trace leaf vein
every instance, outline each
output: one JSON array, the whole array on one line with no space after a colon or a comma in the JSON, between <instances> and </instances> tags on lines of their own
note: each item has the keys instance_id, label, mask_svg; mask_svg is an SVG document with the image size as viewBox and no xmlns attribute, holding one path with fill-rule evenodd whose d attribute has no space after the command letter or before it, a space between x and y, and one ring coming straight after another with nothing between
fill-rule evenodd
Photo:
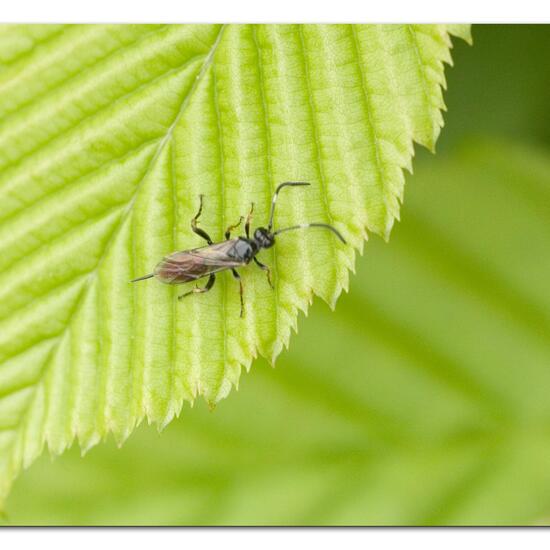
<instances>
[{"instance_id":1,"label":"leaf vein","mask_svg":"<svg viewBox=\"0 0 550 550\"><path fill-rule=\"evenodd\" d=\"M95 277L125 221L131 211L137 196L144 182L154 166L165 145L171 137L174 129L184 112L194 92L200 83L212 61L215 52L222 36L223 27L222 26L209 54L206 58L191 89L184 97L179 108L174 121L159 144L156 152L151 160L143 177L137 185L133 195L128 205L123 213L119 222L114 228L109 237L103 252L99 258L95 267L88 276L69 314L66 327L57 338L57 342L52 348L47 357L41 370L41 378L35 386L35 393L40 385L44 383L44 374L47 370L47 367L59 348L60 341L70 328L71 324L70 321L78 310L89 290ZM23 423L31 407L29 404L22 418ZM45 434L44 425L46 418L44 417L40 432L41 434Z\"/></svg>"}]
</instances>

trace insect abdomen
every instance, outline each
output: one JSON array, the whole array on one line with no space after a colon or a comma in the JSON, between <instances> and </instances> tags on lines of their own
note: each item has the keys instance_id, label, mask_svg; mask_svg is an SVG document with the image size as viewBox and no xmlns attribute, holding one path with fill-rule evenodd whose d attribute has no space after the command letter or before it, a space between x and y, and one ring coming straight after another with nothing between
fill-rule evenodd
<instances>
[{"instance_id":1,"label":"insect abdomen","mask_svg":"<svg viewBox=\"0 0 550 550\"><path fill-rule=\"evenodd\" d=\"M154 272L154 276L160 281L167 284L180 284L199 279L207 274L211 271L211 267L202 263L195 257L185 252L180 252L163 259L155 268Z\"/></svg>"}]
</instances>

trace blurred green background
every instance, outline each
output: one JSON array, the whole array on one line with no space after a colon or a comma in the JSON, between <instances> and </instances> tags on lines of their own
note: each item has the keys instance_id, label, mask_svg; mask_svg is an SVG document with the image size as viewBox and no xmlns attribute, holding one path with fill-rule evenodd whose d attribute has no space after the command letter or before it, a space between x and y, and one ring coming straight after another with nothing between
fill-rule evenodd
<instances>
[{"instance_id":1,"label":"blurred green background","mask_svg":"<svg viewBox=\"0 0 550 550\"><path fill-rule=\"evenodd\" d=\"M211 413L203 402L186 409L160 436L154 427L140 427L119 451L112 441L92 449L83 460L76 448L54 460L44 456L18 479L6 506L9 524L241 524L385 524L542 524L550 522L550 203L550 26L504 26L474 26L474 47L455 41L454 68L448 70L447 116L436 157L418 149L414 176L409 176L404 207L389 244L372 237L352 279L350 294L342 296L334 313L318 300L274 370L261 360L241 380L240 388Z\"/></svg>"}]
</instances>

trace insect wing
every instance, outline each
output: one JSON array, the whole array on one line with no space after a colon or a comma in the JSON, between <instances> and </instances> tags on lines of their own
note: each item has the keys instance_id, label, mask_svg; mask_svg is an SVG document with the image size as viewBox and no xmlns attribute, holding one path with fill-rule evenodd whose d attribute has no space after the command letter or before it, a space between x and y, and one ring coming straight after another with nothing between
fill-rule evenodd
<instances>
[{"instance_id":1,"label":"insect wing","mask_svg":"<svg viewBox=\"0 0 550 550\"><path fill-rule=\"evenodd\" d=\"M232 239L230 240L208 246L190 250L188 253L194 257L199 259L206 265L218 266L225 269L242 265L241 261L235 258L232 254L235 246L239 239Z\"/></svg>"},{"instance_id":2,"label":"insect wing","mask_svg":"<svg viewBox=\"0 0 550 550\"><path fill-rule=\"evenodd\" d=\"M164 258L155 268L155 276L164 283L179 284L199 279L213 273L241 265L242 264L227 255L234 245L233 240L186 251L176 252Z\"/></svg>"}]
</instances>

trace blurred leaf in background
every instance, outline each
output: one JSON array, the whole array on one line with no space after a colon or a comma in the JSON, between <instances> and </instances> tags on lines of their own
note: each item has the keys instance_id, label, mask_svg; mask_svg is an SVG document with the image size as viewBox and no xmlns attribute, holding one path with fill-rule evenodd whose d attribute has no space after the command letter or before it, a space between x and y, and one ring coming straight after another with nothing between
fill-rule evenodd
<instances>
[{"instance_id":1,"label":"blurred leaf in background","mask_svg":"<svg viewBox=\"0 0 550 550\"><path fill-rule=\"evenodd\" d=\"M550 109L548 105L548 91L550 87L550 65L547 61L550 57L550 27L546 25L474 25L473 30L475 48L468 47L458 40L453 51L454 69L447 72L448 90L444 98L449 111L445 115L445 129L438 143L438 152L450 151L467 135L496 135L527 143L541 143L550 144Z\"/></svg>"},{"instance_id":2,"label":"blurred leaf in background","mask_svg":"<svg viewBox=\"0 0 550 550\"><path fill-rule=\"evenodd\" d=\"M153 428L140 428L119 451L113 443L92 450L83 461L76 449L52 462L44 457L17 482L7 505L10 523L29 524L528 524L544 522L550 515L550 292L550 154L542 121L548 116L545 53L550 46L550 27L474 27L475 48L456 47L456 68L449 72L448 122L442 143L443 156L423 155L410 180L401 220L388 246L375 238L367 246L349 295L342 298L334 314L318 304L274 370L263 364L242 379L239 394L210 413L203 404L188 410L159 436ZM476 134L497 136L480 140Z\"/></svg>"}]
</instances>

